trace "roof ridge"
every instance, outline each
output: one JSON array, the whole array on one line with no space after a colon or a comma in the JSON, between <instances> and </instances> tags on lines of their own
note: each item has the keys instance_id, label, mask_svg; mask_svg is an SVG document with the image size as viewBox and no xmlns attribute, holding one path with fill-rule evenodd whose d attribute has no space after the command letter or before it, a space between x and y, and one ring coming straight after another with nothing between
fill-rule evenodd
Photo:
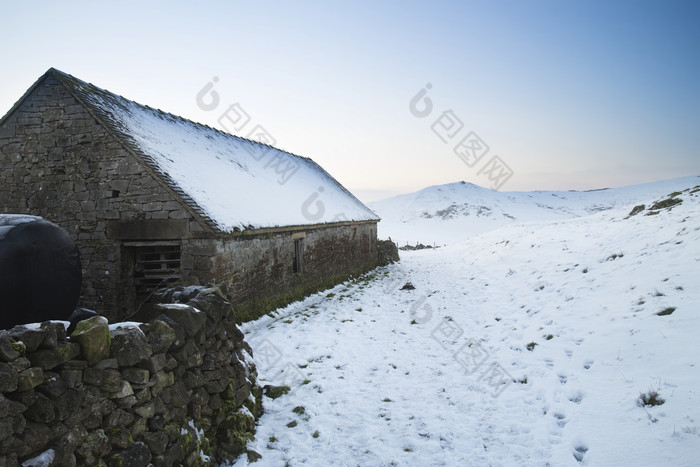
<instances>
[{"instance_id":1,"label":"roof ridge","mask_svg":"<svg viewBox=\"0 0 700 467\"><path fill-rule=\"evenodd\" d=\"M269 144L247 138L224 131L204 123L197 122L188 118L161 109L156 107L152 107L147 104L143 104L98 86L90 82L85 81L70 74L57 69L52 66L46 73L53 73L61 77L76 81L83 85L89 86L99 91L112 95L141 107L158 113L162 115L168 116L199 127L203 127L212 130L225 136L235 138L242 141L251 143L288 154L289 155L303 159L307 159L312 160L308 157L302 156L293 152L273 146Z\"/></svg>"},{"instance_id":2,"label":"roof ridge","mask_svg":"<svg viewBox=\"0 0 700 467\"><path fill-rule=\"evenodd\" d=\"M351 209L355 220L378 219L378 216L313 159L295 154L264 143L232 134L163 110L142 104L51 67L47 73L59 81L124 148L141 162L149 173L173 195L182 201L190 213L204 225L214 231L228 233L273 226L276 221L257 221L262 225L253 227L249 224L240 223L218 210L222 205L211 202L203 192L191 191L193 187L182 185L182 173L163 167L163 159L174 162L170 157L144 145L140 129L143 122L133 127L134 119L145 118L157 121L169 128L182 127L176 130L182 134L198 134L221 148L222 154L229 153L225 158L255 178L255 171L241 165L239 149L244 148L252 154L262 147L266 151L273 151L273 160L282 157L274 168L276 175L284 173L276 182L281 186L302 166L316 175L317 181L311 181L330 187L341 195L333 214L344 215L345 209ZM318 202L313 205L313 196L298 192L306 190L305 186L295 192L302 214L307 221L321 220L316 214L307 215L308 206L320 206ZM181 146L177 135L168 144L186 148L193 140L183 139L185 146ZM298 208L285 211L286 220L281 222L298 222L297 218L286 214ZM291 158L294 167L279 165L285 158ZM196 151L185 160L197 161L200 153ZM224 208L230 210L224 212L238 212L238 208ZM275 163L268 159L265 169ZM251 214L243 209L249 220ZM321 203L321 212L326 209ZM258 162L262 159L253 156ZM174 154L180 154L176 148ZM337 222L335 218L329 223Z\"/></svg>"},{"instance_id":3,"label":"roof ridge","mask_svg":"<svg viewBox=\"0 0 700 467\"><path fill-rule=\"evenodd\" d=\"M128 99L68 74L51 67L44 76L51 74L68 88L69 92L106 128L108 132L120 142L129 153L140 159L153 176L173 192L175 196L179 197L191 211L195 218L199 218L203 224L215 230L222 231L217 222L209 216L201 206L174 181L170 175L163 171L150 155L146 154L130 141L128 137L103 110L96 106L86 98L86 91L75 85L88 86L100 92L140 105Z\"/></svg>"}]
</instances>

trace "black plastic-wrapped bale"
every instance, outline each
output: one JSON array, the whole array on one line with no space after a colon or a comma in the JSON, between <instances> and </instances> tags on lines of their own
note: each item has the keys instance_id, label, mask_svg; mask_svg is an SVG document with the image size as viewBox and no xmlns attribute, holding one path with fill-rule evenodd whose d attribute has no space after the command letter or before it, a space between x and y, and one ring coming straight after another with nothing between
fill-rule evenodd
<instances>
[{"instance_id":1,"label":"black plastic-wrapped bale","mask_svg":"<svg viewBox=\"0 0 700 467\"><path fill-rule=\"evenodd\" d=\"M62 228L40 217L14 214L0 214L0 329L6 329L18 324L54 320L67 320L78 304L82 280L79 252L70 235Z\"/></svg>"}]
</instances>

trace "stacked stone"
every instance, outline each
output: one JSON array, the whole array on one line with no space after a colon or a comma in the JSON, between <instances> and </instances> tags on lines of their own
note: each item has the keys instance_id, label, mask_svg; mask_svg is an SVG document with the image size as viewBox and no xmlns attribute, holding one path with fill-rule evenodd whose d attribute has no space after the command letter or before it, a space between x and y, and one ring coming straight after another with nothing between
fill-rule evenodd
<instances>
[{"instance_id":1,"label":"stacked stone","mask_svg":"<svg viewBox=\"0 0 700 467\"><path fill-rule=\"evenodd\" d=\"M158 305L155 317L146 323L125 323L109 326L105 317L95 316L79 323L68 338L64 322L48 322L30 326L18 326L8 331L0 331L0 465L31 465L203 465L231 460L245 451L246 442L253 437L255 419L261 415L261 390L256 384L256 373L249 348L236 324L233 309L217 289L189 288L166 291L164 299L171 302Z\"/></svg>"}]
</instances>

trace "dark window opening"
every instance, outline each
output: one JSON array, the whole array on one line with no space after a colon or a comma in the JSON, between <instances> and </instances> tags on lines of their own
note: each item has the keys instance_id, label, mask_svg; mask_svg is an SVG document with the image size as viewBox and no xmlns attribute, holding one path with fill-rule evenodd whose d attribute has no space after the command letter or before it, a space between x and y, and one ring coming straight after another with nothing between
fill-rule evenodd
<instances>
[{"instance_id":1,"label":"dark window opening","mask_svg":"<svg viewBox=\"0 0 700 467\"><path fill-rule=\"evenodd\" d=\"M137 296L142 297L147 296L154 290L169 283L177 281L181 278L181 253L180 244L175 245L161 245L141 246L135 247L134 251L135 255L134 260L134 283L136 290Z\"/></svg>"},{"instance_id":2,"label":"dark window opening","mask_svg":"<svg viewBox=\"0 0 700 467\"><path fill-rule=\"evenodd\" d=\"M302 240L304 240L300 238L294 240L294 250L293 273L299 273L303 272L303 247Z\"/></svg>"},{"instance_id":3,"label":"dark window opening","mask_svg":"<svg viewBox=\"0 0 700 467\"><path fill-rule=\"evenodd\" d=\"M111 195L112 198L116 198L120 196L120 191L118 190L112 190Z\"/></svg>"}]
</instances>

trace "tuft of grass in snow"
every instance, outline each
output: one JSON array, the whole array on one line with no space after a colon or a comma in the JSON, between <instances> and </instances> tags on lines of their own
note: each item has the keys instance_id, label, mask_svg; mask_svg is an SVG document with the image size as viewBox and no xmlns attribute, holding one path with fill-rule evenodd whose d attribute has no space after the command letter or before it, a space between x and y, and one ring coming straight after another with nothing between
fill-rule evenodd
<instances>
[{"instance_id":1,"label":"tuft of grass in snow","mask_svg":"<svg viewBox=\"0 0 700 467\"><path fill-rule=\"evenodd\" d=\"M646 207L643 203L642 205L638 205L633 208L629 214L630 217L636 215L645 209L646 209Z\"/></svg>"},{"instance_id":2,"label":"tuft of grass in snow","mask_svg":"<svg viewBox=\"0 0 700 467\"><path fill-rule=\"evenodd\" d=\"M301 415L305 414L305 408L302 406L297 406L291 411L299 415Z\"/></svg>"},{"instance_id":3,"label":"tuft of grass in snow","mask_svg":"<svg viewBox=\"0 0 700 467\"><path fill-rule=\"evenodd\" d=\"M642 407L649 406L655 406L662 405L665 401L659 394L657 390L650 390L646 393L641 393L637 401L638 406Z\"/></svg>"},{"instance_id":4,"label":"tuft of grass in snow","mask_svg":"<svg viewBox=\"0 0 700 467\"><path fill-rule=\"evenodd\" d=\"M657 211L661 209L667 208L671 208L674 206L683 202L683 199L675 198L671 196L667 199L660 201L655 202L650 208L651 211Z\"/></svg>"},{"instance_id":5,"label":"tuft of grass in snow","mask_svg":"<svg viewBox=\"0 0 700 467\"><path fill-rule=\"evenodd\" d=\"M677 308L673 307L668 307L656 313L659 316L664 316L672 314L675 310Z\"/></svg>"},{"instance_id":6,"label":"tuft of grass in snow","mask_svg":"<svg viewBox=\"0 0 700 467\"><path fill-rule=\"evenodd\" d=\"M608 261L616 260L615 259L624 257L624 254L622 253L616 253L609 256L605 259L606 263Z\"/></svg>"},{"instance_id":7,"label":"tuft of grass in snow","mask_svg":"<svg viewBox=\"0 0 700 467\"><path fill-rule=\"evenodd\" d=\"M536 345L538 344L535 342L530 342L526 347L528 351L533 351Z\"/></svg>"}]
</instances>

